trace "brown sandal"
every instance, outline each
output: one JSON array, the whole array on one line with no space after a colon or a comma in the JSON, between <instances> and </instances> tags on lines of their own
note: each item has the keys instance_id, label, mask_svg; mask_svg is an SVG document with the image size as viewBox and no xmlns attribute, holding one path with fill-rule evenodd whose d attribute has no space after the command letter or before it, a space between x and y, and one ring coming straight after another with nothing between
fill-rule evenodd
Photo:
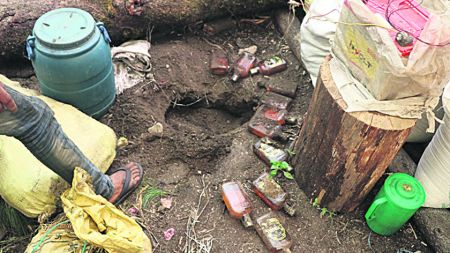
<instances>
[{"instance_id":1,"label":"brown sandal","mask_svg":"<svg viewBox=\"0 0 450 253\"><path fill-rule=\"evenodd\" d=\"M120 171L124 171L126 175L125 176L123 187L121 192L117 198L117 200L113 202L113 204L118 205L119 205L133 193L139 186L142 181L143 177L143 169L141 165L137 163L133 163L139 168L140 172L139 177L139 181L134 185L130 187L131 177L131 171L127 166L110 169L106 174L110 176Z\"/></svg>"}]
</instances>

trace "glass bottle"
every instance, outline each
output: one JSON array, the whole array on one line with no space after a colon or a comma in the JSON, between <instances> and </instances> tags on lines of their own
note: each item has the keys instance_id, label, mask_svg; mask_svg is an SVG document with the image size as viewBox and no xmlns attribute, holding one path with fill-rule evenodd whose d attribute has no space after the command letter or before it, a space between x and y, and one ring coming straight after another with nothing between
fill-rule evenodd
<instances>
[{"instance_id":1,"label":"glass bottle","mask_svg":"<svg viewBox=\"0 0 450 253\"><path fill-rule=\"evenodd\" d=\"M295 209L287 204L287 199L288 195L282 188L268 173L264 173L258 178L253 182L252 187L253 191L273 210L279 210L283 208L285 212L291 216L295 216Z\"/></svg>"},{"instance_id":2,"label":"glass bottle","mask_svg":"<svg viewBox=\"0 0 450 253\"><path fill-rule=\"evenodd\" d=\"M265 163L270 166L272 161L281 162L286 160L288 156L287 152L283 150L276 148L269 144L264 142L263 139L257 142L254 146L254 151L259 158Z\"/></svg>"},{"instance_id":3,"label":"glass bottle","mask_svg":"<svg viewBox=\"0 0 450 253\"><path fill-rule=\"evenodd\" d=\"M235 64L234 69L233 76L232 74L231 80L234 82L238 81L240 78L244 78L248 76L250 73L250 69L253 68L256 62L256 57L248 52L244 52L240 58L239 58Z\"/></svg>"},{"instance_id":4,"label":"glass bottle","mask_svg":"<svg viewBox=\"0 0 450 253\"><path fill-rule=\"evenodd\" d=\"M262 75L269 76L283 71L287 69L287 62L283 59L278 56L274 56L272 57L259 63L257 67L250 70L251 74L261 73Z\"/></svg>"},{"instance_id":5,"label":"glass bottle","mask_svg":"<svg viewBox=\"0 0 450 253\"><path fill-rule=\"evenodd\" d=\"M283 110L288 110L292 101L292 99L288 97L272 92L268 91L266 91L259 101L263 104L273 107Z\"/></svg>"},{"instance_id":6,"label":"glass bottle","mask_svg":"<svg viewBox=\"0 0 450 253\"><path fill-rule=\"evenodd\" d=\"M222 185L222 189L221 194L227 208L227 209L231 216L237 219L240 219L243 224L246 228L253 226L253 223L251 219L250 214L253 209L251 202L247 194L244 190L240 182L227 182Z\"/></svg>"},{"instance_id":7,"label":"glass bottle","mask_svg":"<svg viewBox=\"0 0 450 253\"><path fill-rule=\"evenodd\" d=\"M216 75L225 75L229 72L230 68L228 59L225 53L221 52L214 51L211 56L210 63L210 72Z\"/></svg>"},{"instance_id":8,"label":"glass bottle","mask_svg":"<svg viewBox=\"0 0 450 253\"><path fill-rule=\"evenodd\" d=\"M256 229L258 234L265 244L271 253L283 252L287 253L291 253L290 247L292 246L291 238L275 213L271 212L267 214L260 217L256 220Z\"/></svg>"}]
</instances>

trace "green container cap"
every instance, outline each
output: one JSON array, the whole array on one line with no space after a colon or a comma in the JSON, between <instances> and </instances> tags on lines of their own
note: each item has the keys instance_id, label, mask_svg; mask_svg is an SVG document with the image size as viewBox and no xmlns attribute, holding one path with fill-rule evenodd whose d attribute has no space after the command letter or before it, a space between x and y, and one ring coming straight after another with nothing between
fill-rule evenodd
<instances>
[{"instance_id":1,"label":"green container cap","mask_svg":"<svg viewBox=\"0 0 450 253\"><path fill-rule=\"evenodd\" d=\"M423 204L425 200L426 196L425 192L422 186L418 180L411 176L407 174L403 173L396 173L389 176L386 180L384 185L387 198L391 200L391 202L402 208L411 210L420 208Z\"/></svg>"},{"instance_id":2,"label":"green container cap","mask_svg":"<svg viewBox=\"0 0 450 253\"><path fill-rule=\"evenodd\" d=\"M94 18L87 12L83 10L74 8L61 8L50 11L43 15L36 21L33 32L39 42L50 48L61 49L65 49L74 48L82 44L91 38L95 31L96 24Z\"/></svg>"}]
</instances>

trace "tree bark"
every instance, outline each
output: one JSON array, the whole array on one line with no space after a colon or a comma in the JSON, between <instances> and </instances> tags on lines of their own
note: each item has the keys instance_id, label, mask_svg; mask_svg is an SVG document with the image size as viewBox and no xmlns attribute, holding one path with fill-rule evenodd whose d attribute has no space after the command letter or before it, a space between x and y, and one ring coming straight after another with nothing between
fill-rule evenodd
<instances>
[{"instance_id":1,"label":"tree bark","mask_svg":"<svg viewBox=\"0 0 450 253\"><path fill-rule=\"evenodd\" d=\"M201 20L230 15L237 15L246 12L256 12L279 6L285 5L286 1L282 0L180 0L173 1L159 0L61 0L32 0L24 1L0 0L0 63L23 56L24 41L31 32L35 22L41 15L55 8L68 7L74 7L84 9L93 15L95 19L106 24L113 40L118 43L135 38L145 38L152 27L159 29L166 29L172 26L192 24Z\"/></svg>"},{"instance_id":2,"label":"tree bark","mask_svg":"<svg viewBox=\"0 0 450 253\"><path fill-rule=\"evenodd\" d=\"M296 155L293 160L297 182L309 197L313 199L317 198L320 205L334 211L352 211L361 203L372 188L385 171L405 141L415 123L415 120L398 118L371 112L361 112L349 113L345 112L346 105L339 93L330 73L328 57L322 65L317 84L313 94L307 114L294 148Z\"/></svg>"}]
</instances>

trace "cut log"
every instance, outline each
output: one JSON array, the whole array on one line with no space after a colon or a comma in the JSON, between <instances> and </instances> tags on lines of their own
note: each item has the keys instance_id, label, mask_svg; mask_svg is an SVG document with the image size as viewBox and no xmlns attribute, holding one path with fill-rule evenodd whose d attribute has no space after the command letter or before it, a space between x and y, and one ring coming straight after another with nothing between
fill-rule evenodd
<instances>
[{"instance_id":1,"label":"cut log","mask_svg":"<svg viewBox=\"0 0 450 253\"><path fill-rule=\"evenodd\" d=\"M56 8L67 7L74 7L83 9L89 12L98 20L104 22L107 26L114 42L120 43L126 40L136 38L145 38L152 27L159 29L169 29L173 26L182 26L195 23L201 20L224 16L236 15L248 12L252 13L286 5L286 0L261 0L257 1L251 0L178 0L174 1L158 0L147 1L141 0L100 0L96 1L90 0L34 0L22 1L0 0L0 36L3 40L0 44L0 61L4 62L9 59L16 59L23 56L24 41L31 32L35 22L42 14Z\"/></svg>"},{"instance_id":2,"label":"cut log","mask_svg":"<svg viewBox=\"0 0 450 253\"><path fill-rule=\"evenodd\" d=\"M278 29L282 33L285 40L291 50L298 60L301 62L301 52L300 47L301 43L300 32L301 22L297 16L287 10L278 10L275 14L275 19Z\"/></svg>"},{"instance_id":3,"label":"cut log","mask_svg":"<svg viewBox=\"0 0 450 253\"><path fill-rule=\"evenodd\" d=\"M313 93L308 112L296 142L294 150L296 154L293 160L296 178L299 185L311 199L317 199L322 206L334 211L352 211L362 202L378 180L383 174L405 141L415 123L415 120L393 117L374 112L359 112L349 113L345 112L346 104L342 98L332 78L329 66L330 58L327 58L321 68L317 84Z\"/></svg>"}]
</instances>

